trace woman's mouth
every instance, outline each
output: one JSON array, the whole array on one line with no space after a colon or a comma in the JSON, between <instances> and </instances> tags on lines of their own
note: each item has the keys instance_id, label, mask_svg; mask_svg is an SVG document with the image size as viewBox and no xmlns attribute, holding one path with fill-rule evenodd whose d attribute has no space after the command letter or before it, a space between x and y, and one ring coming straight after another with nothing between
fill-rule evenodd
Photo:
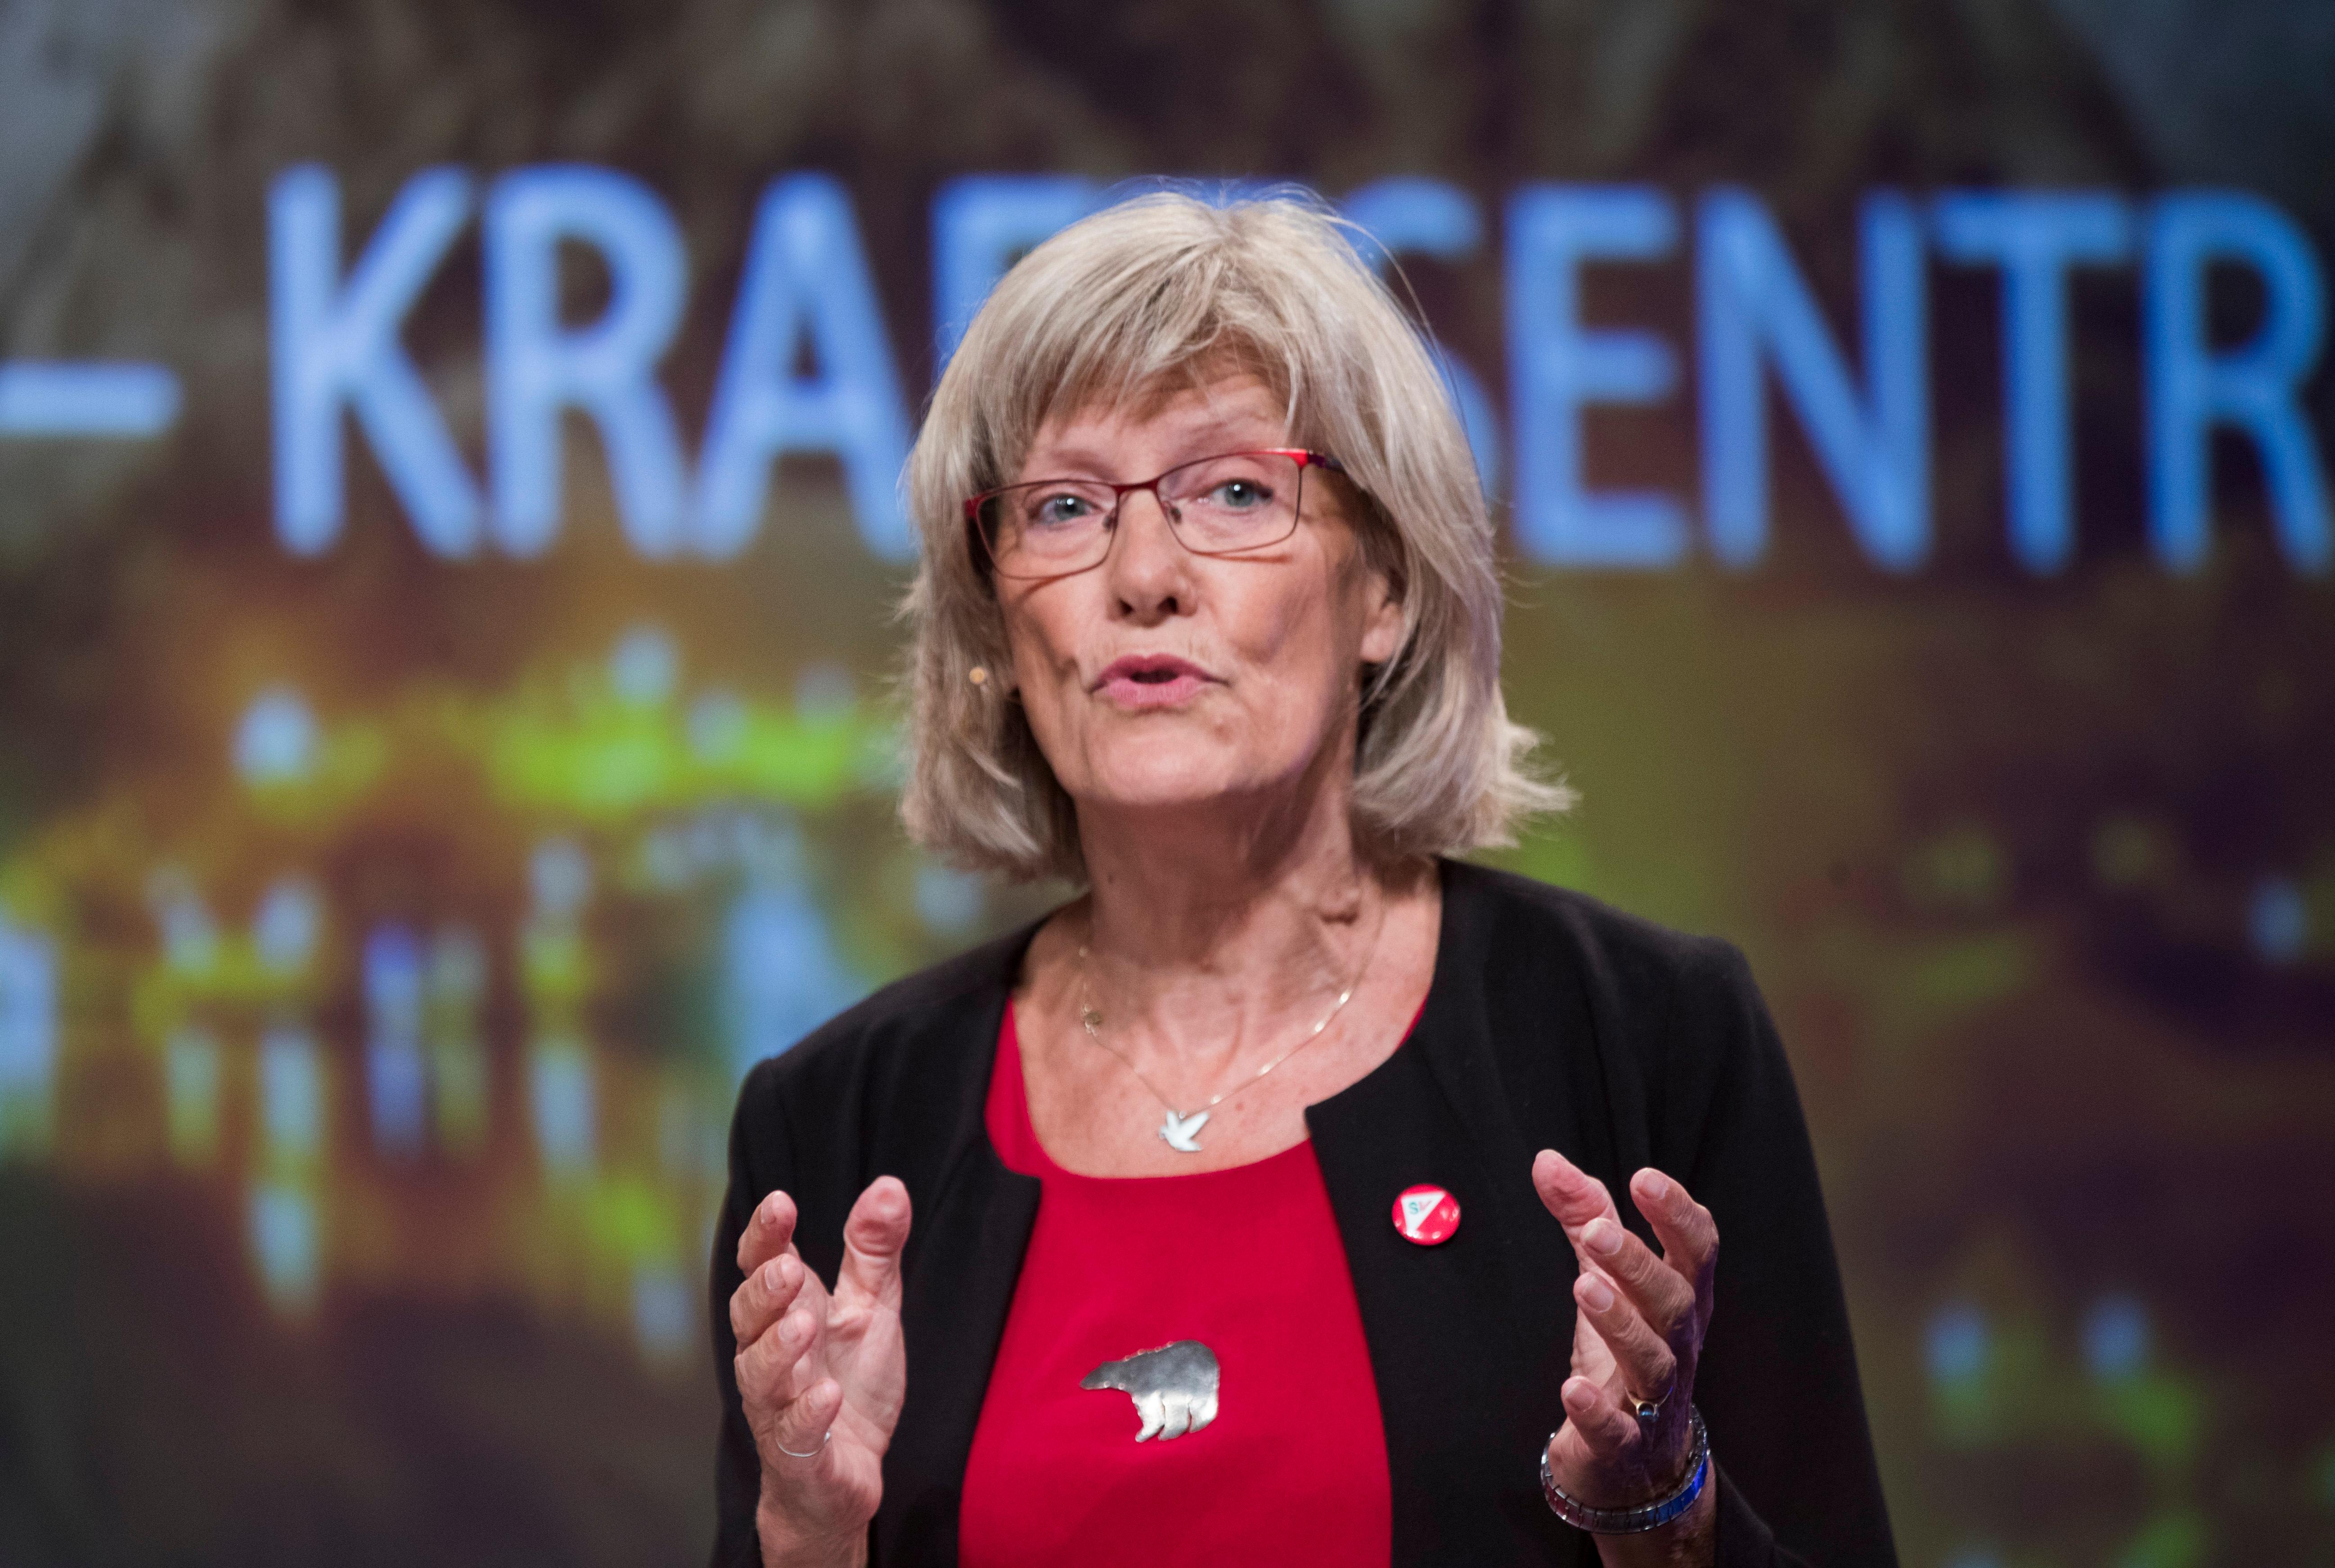
<instances>
[{"instance_id":1,"label":"woman's mouth","mask_svg":"<svg viewBox=\"0 0 2335 1568\"><path fill-rule=\"evenodd\" d=\"M1215 679L1190 662L1168 655L1130 655L1120 658L1105 668L1092 690L1121 708L1142 709L1173 706L1187 702Z\"/></svg>"}]
</instances>

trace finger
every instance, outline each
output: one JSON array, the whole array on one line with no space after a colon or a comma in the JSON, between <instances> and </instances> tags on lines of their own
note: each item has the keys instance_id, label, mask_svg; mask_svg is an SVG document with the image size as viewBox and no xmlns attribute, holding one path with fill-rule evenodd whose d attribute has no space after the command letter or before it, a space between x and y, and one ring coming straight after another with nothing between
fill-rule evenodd
<instances>
[{"instance_id":1,"label":"finger","mask_svg":"<svg viewBox=\"0 0 2335 1568\"><path fill-rule=\"evenodd\" d=\"M760 1338L798 1298L808 1272L799 1257L788 1252L758 1267L732 1294L730 1301L730 1319L735 1342L741 1348Z\"/></svg>"},{"instance_id":2,"label":"finger","mask_svg":"<svg viewBox=\"0 0 2335 1568\"><path fill-rule=\"evenodd\" d=\"M1618 1211L1604 1183L1582 1171L1555 1149L1543 1149L1536 1158L1532 1177L1544 1204L1565 1229L1582 1273L1603 1273L1602 1260L1586 1250L1583 1242L1586 1227L1600 1217L1619 1222Z\"/></svg>"},{"instance_id":3,"label":"finger","mask_svg":"<svg viewBox=\"0 0 2335 1568\"><path fill-rule=\"evenodd\" d=\"M1601 1458L1614 1459L1623 1457L1642 1442L1634 1415L1623 1411L1616 1400L1584 1377L1569 1377L1561 1391L1561 1399L1572 1425L1589 1448Z\"/></svg>"},{"instance_id":4,"label":"finger","mask_svg":"<svg viewBox=\"0 0 2335 1568\"><path fill-rule=\"evenodd\" d=\"M899 1262L910 1231L911 1205L906 1187L896 1176L877 1177L856 1201L844 1228L845 1254L837 1281L836 1298L845 1304L873 1304L898 1310L903 1295Z\"/></svg>"},{"instance_id":5,"label":"finger","mask_svg":"<svg viewBox=\"0 0 2335 1568\"><path fill-rule=\"evenodd\" d=\"M1602 1218L1592 1222L1584 1233L1583 1243L1589 1255L1662 1337L1676 1345L1679 1334L1691 1323L1696 1305L1693 1285L1614 1220Z\"/></svg>"},{"instance_id":6,"label":"finger","mask_svg":"<svg viewBox=\"0 0 2335 1568\"><path fill-rule=\"evenodd\" d=\"M751 1275L761 1266L790 1248L799 1213L790 1195L776 1189L761 1200L741 1234L736 1261L742 1275Z\"/></svg>"},{"instance_id":7,"label":"finger","mask_svg":"<svg viewBox=\"0 0 2335 1568\"><path fill-rule=\"evenodd\" d=\"M1539 1152L1533 1165L1532 1180L1543 1202L1578 1247L1581 1230L1600 1216L1619 1220L1619 1215L1609 1192L1602 1182L1584 1172L1552 1147Z\"/></svg>"},{"instance_id":8,"label":"finger","mask_svg":"<svg viewBox=\"0 0 2335 1568\"><path fill-rule=\"evenodd\" d=\"M817 1381L780 1410L770 1429L777 1447L788 1451L765 1454L765 1463L783 1475L806 1473L828 1462L828 1436L844 1401L839 1383L830 1377Z\"/></svg>"},{"instance_id":9,"label":"finger","mask_svg":"<svg viewBox=\"0 0 2335 1568\"><path fill-rule=\"evenodd\" d=\"M1650 1166L1638 1172L1631 1183L1632 1198L1662 1244L1665 1262L1695 1285L1698 1307L1707 1311L1719 1244L1718 1229L1710 1210L1694 1200L1683 1185Z\"/></svg>"},{"instance_id":10,"label":"finger","mask_svg":"<svg viewBox=\"0 0 2335 1568\"><path fill-rule=\"evenodd\" d=\"M1673 1350L1625 1299L1597 1275L1584 1273L1576 1280L1574 1293L1584 1314L1613 1353L1622 1389L1637 1398L1660 1401L1667 1399L1675 1387L1678 1361Z\"/></svg>"},{"instance_id":11,"label":"finger","mask_svg":"<svg viewBox=\"0 0 2335 1568\"><path fill-rule=\"evenodd\" d=\"M735 1363L742 1403L751 1410L779 1410L796 1399L819 1376L821 1362L811 1354L819 1337L818 1320L806 1306L799 1305L781 1317L774 1327L740 1352Z\"/></svg>"}]
</instances>

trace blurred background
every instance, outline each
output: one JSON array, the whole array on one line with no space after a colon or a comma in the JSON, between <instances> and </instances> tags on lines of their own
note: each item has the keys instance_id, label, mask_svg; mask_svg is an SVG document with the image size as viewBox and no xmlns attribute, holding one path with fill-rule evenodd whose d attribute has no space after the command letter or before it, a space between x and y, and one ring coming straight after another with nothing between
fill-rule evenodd
<instances>
[{"instance_id":1,"label":"blurred background","mask_svg":"<svg viewBox=\"0 0 2335 1568\"><path fill-rule=\"evenodd\" d=\"M1788 1040L1822 1162L1891 1502L1908 1564L1971 1568L2326 1562L2335 1540L2335 623L2327 478L2326 250L2335 233L2335 9L2307 0L1326 0L1293 5L568 0L9 0L0 6L0 1560L11 1564L689 1563L709 1544L714 1403L700 1299L730 1099L743 1069L877 984L1046 908L1061 890L992 886L922 858L895 825L896 599L907 566L892 477L947 346L999 270L1053 227L1148 180L1304 181L1372 228L1445 350L1505 531L1511 704L1548 736L1584 804L1499 860L1747 949Z\"/></svg>"}]
</instances>

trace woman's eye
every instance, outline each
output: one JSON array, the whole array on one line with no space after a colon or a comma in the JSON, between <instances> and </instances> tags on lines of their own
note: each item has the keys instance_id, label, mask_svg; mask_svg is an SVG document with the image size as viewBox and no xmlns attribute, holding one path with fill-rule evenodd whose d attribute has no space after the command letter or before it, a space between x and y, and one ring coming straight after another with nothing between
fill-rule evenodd
<instances>
[{"instance_id":1,"label":"woman's eye","mask_svg":"<svg viewBox=\"0 0 2335 1568\"><path fill-rule=\"evenodd\" d=\"M1085 498L1072 493L1058 493L1040 498L1031 510L1031 520L1038 526L1059 526L1081 520L1091 514L1091 506Z\"/></svg>"},{"instance_id":2,"label":"woman's eye","mask_svg":"<svg viewBox=\"0 0 2335 1568\"><path fill-rule=\"evenodd\" d=\"M1215 504L1228 509L1253 509L1267 503L1272 499L1271 490L1256 481L1244 479L1227 480L1216 486L1206 498Z\"/></svg>"}]
</instances>

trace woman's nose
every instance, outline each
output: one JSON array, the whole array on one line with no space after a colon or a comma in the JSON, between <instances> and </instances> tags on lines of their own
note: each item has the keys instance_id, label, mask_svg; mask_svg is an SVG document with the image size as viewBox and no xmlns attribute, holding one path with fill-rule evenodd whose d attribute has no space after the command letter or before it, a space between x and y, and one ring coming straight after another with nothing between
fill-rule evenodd
<instances>
[{"instance_id":1,"label":"woman's nose","mask_svg":"<svg viewBox=\"0 0 2335 1568\"><path fill-rule=\"evenodd\" d=\"M1106 566L1113 593L1125 613L1145 622L1189 610L1191 598L1190 556L1175 536L1163 500L1155 489L1129 494L1121 500Z\"/></svg>"}]
</instances>

